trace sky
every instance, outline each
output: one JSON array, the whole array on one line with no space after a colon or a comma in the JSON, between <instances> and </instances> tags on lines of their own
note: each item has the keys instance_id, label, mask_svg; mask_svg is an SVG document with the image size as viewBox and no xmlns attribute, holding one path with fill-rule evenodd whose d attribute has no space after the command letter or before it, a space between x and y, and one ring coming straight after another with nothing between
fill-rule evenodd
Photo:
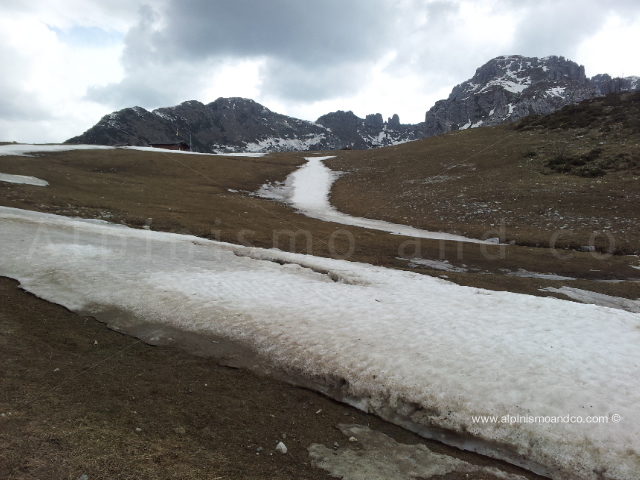
<instances>
[{"instance_id":1,"label":"sky","mask_svg":"<svg viewBox=\"0 0 640 480\"><path fill-rule=\"evenodd\" d=\"M436 101L447 97L454 86L472 77L476 69L499 55L562 56L585 66L587 77L603 72L615 76L640 75L640 2L636 0L152 0L3 0L0 4L0 58L3 72L0 76L0 140L35 143L60 142L84 132L110 112L137 105L150 110L192 100L208 103L220 97L250 97L273 111L312 121L335 110L350 110L360 117L379 112L386 118L398 113L403 124L423 122L425 113Z\"/></svg>"}]
</instances>

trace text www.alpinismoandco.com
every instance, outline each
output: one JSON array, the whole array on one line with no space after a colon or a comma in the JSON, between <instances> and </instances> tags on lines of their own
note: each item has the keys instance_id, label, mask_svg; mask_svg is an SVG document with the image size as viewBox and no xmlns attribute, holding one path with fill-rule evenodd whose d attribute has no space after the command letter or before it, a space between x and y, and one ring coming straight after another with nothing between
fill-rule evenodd
<instances>
[{"instance_id":1,"label":"text www.alpinismoandco.com","mask_svg":"<svg viewBox=\"0 0 640 480\"><path fill-rule=\"evenodd\" d=\"M498 424L531 424L535 423L542 424L595 424L618 423L623 419L617 413L610 416L575 416L571 415L549 416L517 415L491 416L472 416L471 418L473 423L482 423L487 424L491 423Z\"/></svg>"}]
</instances>

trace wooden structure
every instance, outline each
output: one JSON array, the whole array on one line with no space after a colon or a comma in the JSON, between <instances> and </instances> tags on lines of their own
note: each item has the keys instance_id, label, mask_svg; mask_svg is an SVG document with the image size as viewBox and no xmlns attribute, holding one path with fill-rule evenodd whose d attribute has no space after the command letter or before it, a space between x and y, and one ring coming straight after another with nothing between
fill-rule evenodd
<instances>
[{"instance_id":1,"label":"wooden structure","mask_svg":"<svg viewBox=\"0 0 640 480\"><path fill-rule=\"evenodd\" d=\"M175 143L157 143L149 144L149 146L156 148L166 149L170 150L189 151L191 150L190 145L183 141Z\"/></svg>"}]
</instances>

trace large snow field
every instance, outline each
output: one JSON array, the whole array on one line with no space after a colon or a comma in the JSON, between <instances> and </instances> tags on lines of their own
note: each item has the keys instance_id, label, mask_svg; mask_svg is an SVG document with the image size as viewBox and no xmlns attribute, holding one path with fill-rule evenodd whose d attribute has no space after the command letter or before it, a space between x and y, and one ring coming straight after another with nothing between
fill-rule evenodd
<instances>
[{"instance_id":1,"label":"large snow field","mask_svg":"<svg viewBox=\"0 0 640 480\"><path fill-rule=\"evenodd\" d=\"M389 232L393 234L422 238L436 239L477 243L489 243L483 240L473 239L457 235L440 232L432 232L411 227L378 220L356 217L340 212L329 204L329 196L332 184L337 179L338 175L323 164L323 161L334 157L329 156L325 157L305 157L307 163L291 174L283 185L265 185L257 192L258 196L286 202L307 216L331 222Z\"/></svg>"},{"instance_id":2,"label":"large snow field","mask_svg":"<svg viewBox=\"0 0 640 480\"><path fill-rule=\"evenodd\" d=\"M211 333L251 347L276 367L317 382L320 390L333 379L345 379L340 391L331 392L363 408L415 429L441 428L466 436L472 448L527 465L537 464L548 468L547 474L559 479L640 479L640 314L569 301L463 287L436 278L364 264L233 245L203 239L0 207L1 274L19 280L26 290L76 311L91 312L100 319L101 312L123 311L134 321L168 325L193 332ZM585 423L473 422L472 415L577 417ZM606 416L602 423L587 423L587 416ZM490 444L509 447L491 451Z\"/></svg>"}]
</instances>

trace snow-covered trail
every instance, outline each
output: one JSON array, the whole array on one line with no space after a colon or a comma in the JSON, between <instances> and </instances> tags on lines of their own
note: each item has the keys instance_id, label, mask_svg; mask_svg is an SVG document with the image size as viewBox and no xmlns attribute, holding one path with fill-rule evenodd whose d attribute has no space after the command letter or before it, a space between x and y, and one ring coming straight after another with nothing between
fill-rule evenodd
<instances>
[{"instance_id":1,"label":"snow-covered trail","mask_svg":"<svg viewBox=\"0 0 640 480\"><path fill-rule=\"evenodd\" d=\"M334 395L413 429L441 428L464 436L471 448L529 466L536 465L556 479L598 479L597 471L606 471L607 479L640 480L640 314L562 300L464 287L428 276L345 261L226 244L188 236L134 229L116 225L0 207L1 274L19 280L26 290L76 311L90 312L97 317L116 310L133 322L167 325L192 332L213 334L250 347L281 370L316 381L320 386L335 383ZM523 419L511 423L473 421L474 415L519 416ZM583 423L538 423L525 420L531 416L581 419ZM592 415L605 417L600 423L586 423ZM484 448L490 444L510 447L496 450Z\"/></svg>"},{"instance_id":2,"label":"snow-covered trail","mask_svg":"<svg viewBox=\"0 0 640 480\"><path fill-rule=\"evenodd\" d=\"M257 193L258 197L269 198L289 203L302 213L310 217L332 222L388 232L399 235L422 238L475 243L494 243L486 241L442 232L433 232L404 225L396 224L384 221L352 216L339 211L330 205L329 196L332 184L337 179L338 175L325 166L323 161L334 157L328 156L326 157L305 157L307 163L291 174L283 185L279 186L264 185Z\"/></svg>"}]
</instances>

